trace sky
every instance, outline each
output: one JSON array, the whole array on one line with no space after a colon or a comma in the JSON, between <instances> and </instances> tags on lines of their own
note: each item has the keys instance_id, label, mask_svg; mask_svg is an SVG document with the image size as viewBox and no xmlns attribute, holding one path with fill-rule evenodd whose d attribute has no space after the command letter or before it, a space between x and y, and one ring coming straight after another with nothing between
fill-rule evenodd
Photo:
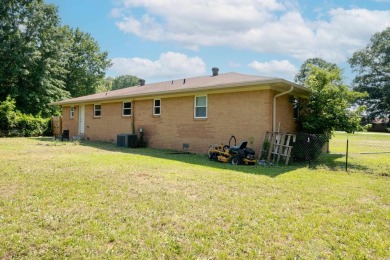
<instances>
[{"instance_id":1,"label":"sky","mask_svg":"<svg viewBox=\"0 0 390 260\"><path fill-rule=\"evenodd\" d=\"M344 78L347 83L351 82L354 76L347 61L355 51L365 48L368 44L372 35L385 29L390 26L390 0L269 0L47 0L44 2L56 5L63 25L68 25L90 34L98 43L102 51L107 51L113 64L107 71L107 76L113 77L128 74L145 79L147 83L212 74L211 67L218 67L221 73L232 72L282 78L292 81L304 61L309 58L320 57L329 62L335 63L344 70Z\"/></svg>"}]
</instances>

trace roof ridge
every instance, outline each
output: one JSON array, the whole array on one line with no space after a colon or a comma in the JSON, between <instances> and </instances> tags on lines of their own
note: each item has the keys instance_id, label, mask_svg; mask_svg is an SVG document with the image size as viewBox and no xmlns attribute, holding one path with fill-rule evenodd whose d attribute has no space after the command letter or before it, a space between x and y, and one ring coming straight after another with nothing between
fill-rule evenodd
<instances>
[{"instance_id":1,"label":"roof ridge","mask_svg":"<svg viewBox=\"0 0 390 260\"><path fill-rule=\"evenodd\" d=\"M186 93L191 92L227 89L240 87L241 86L248 86L276 84L286 86L295 85L300 91L307 92L307 89L294 83L281 78L277 78L244 74L236 72L226 72L214 76L212 75L207 75L176 79L152 83L141 86L139 85L103 92L93 94L69 99L51 103L51 105L58 105L79 103L86 102L101 102L99 101L127 98L134 98L144 96L152 96L170 94Z\"/></svg>"}]
</instances>

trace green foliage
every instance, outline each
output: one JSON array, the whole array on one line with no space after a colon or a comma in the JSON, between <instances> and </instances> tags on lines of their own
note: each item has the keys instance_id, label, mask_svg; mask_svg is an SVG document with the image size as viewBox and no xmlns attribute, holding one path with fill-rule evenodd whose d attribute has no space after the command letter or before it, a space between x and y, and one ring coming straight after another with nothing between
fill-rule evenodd
<instances>
[{"instance_id":1,"label":"green foliage","mask_svg":"<svg viewBox=\"0 0 390 260\"><path fill-rule=\"evenodd\" d=\"M309 70L306 77L304 85L311 90L310 96L308 102L300 102L301 114L297 122L299 130L305 132L313 134L325 134L330 135L335 130L340 130L350 132L357 131L361 118L361 112L365 109L363 106L352 109L351 107L357 99L364 97L365 94L350 90L342 81L342 75L341 71L338 67L330 66L323 68L316 66L308 65Z\"/></svg>"},{"instance_id":2,"label":"green foliage","mask_svg":"<svg viewBox=\"0 0 390 260\"><path fill-rule=\"evenodd\" d=\"M375 117L390 117L390 27L389 27L381 32L374 34L371 39L369 44L365 48L354 53L349 62L353 70L358 74L354 80L354 90L368 93L367 97L361 100L360 104L363 104L367 106L368 116L368 122L372 121Z\"/></svg>"},{"instance_id":3,"label":"green foliage","mask_svg":"<svg viewBox=\"0 0 390 260\"><path fill-rule=\"evenodd\" d=\"M87 33L82 32L78 29L74 30L65 25L62 29L65 36L66 34L68 51L67 56L67 61L65 68L67 72L65 75L65 89L70 92L71 96L74 97L82 96L92 94L98 92L99 87L104 79L105 71L111 64L107 52L101 52L98 43Z\"/></svg>"},{"instance_id":4,"label":"green foliage","mask_svg":"<svg viewBox=\"0 0 390 260\"><path fill-rule=\"evenodd\" d=\"M372 124L367 124L361 127L361 131L365 132L369 131L367 130L370 129L372 126Z\"/></svg>"},{"instance_id":5,"label":"green foliage","mask_svg":"<svg viewBox=\"0 0 390 260\"><path fill-rule=\"evenodd\" d=\"M0 137L5 136L9 136L11 132L11 130L15 128L17 125L17 113L15 110L15 100L12 99L8 96L5 101L1 102L0 103Z\"/></svg>"},{"instance_id":6,"label":"green foliage","mask_svg":"<svg viewBox=\"0 0 390 260\"><path fill-rule=\"evenodd\" d=\"M292 157L294 161L301 162L308 162L315 161L323 152L324 147L329 140L331 136L324 134L311 134L299 132L296 136L296 142L293 143L294 146L292 150Z\"/></svg>"},{"instance_id":7,"label":"green foliage","mask_svg":"<svg viewBox=\"0 0 390 260\"><path fill-rule=\"evenodd\" d=\"M50 118L41 118L39 114L36 118L30 114L24 114L17 110L16 111L15 100L8 96L4 102L0 102L0 137L7 136L40 136L46 134L50 131Z\"/></svg>"},{"instance_id":8,"label":"green foliage","mask_svg":"<svg viewBox=\"0 0 390 260\"><path fill-rule=\"evenodd\" d=\"M100 82L97 88L97 93L103 92L107 92L111 90L112 90L112 84L114 79L112 77L108 77L104 79L100 81Z\"/></svg>"},{"instance_id":9,"label":"green foliage","mask_svg":"<svg viewBox=\"0 0 390 260\"><path fill-rule=\"evenodd\" d=\"M65 71L63 67L65 59L62 58L63 54L63 44L64 40L59 28L59 20L56 7L52 5L47 5L42 1L37 0L33 1L17 0L3 0L0 9L0 101L5 100L8 95L15 99L17 108L24 113L30 113L37 114L40 112L47 115L53 112L54 108L48 107L47 103L67 97L68 93L64 89L64 83L61 78Z\"/></svg>"},{"instance_id":10,"label":"green foliage","mask_svg":"<svg viewBox=\"0 0 390 260\"><path fill-rule=\"evenodd\" d=\"M317 58L311 58L306 60L301 66L300 70L296 75L294 81L299 84L305 84L306 78L310 75L311 71L311 67L313 66L324 69L336 69L338 68L336 64L330 63L321 58L315 57Z\"/></svg>"},{"instance_id":11,"label":"green foliage","mask_svg":"<svg viewBox=\"0 0 390 260\"><path fill-rule=\"evenodd\" d=\"M270 147L270 143L268 139L265 139L263 142L262 147L261 156L260 158L264 160L266 160L267 159Z\"/></svg>"},{"instance_id":12,"label":"green foliage","mask_svg":"<svg viewBox=\"0 0 390 260\"><path fill-rule=\"evenodd\" d=\"M121 89L123 88L135 86L139 84L139 80L140 80L138 77L130 75L122 75L115 78L112 83L112 90Z\"/></svg>"},{"instance_id":13,"label":"green foliage","mask_svg":"<svg viewBox=\"0 0 390 260\"><path fill-rule=\"evenodd\" d=\"M33 136L41 136L48 132L50 128L50 118L47 118L35 117L30 114L19 114L17 121L17 132L19 136L24 136L28 137Z\"/></svg>"},{"instance_id":14,"label":"green foliage","mask_svg":"<svg viewBox=\"0 0 390 260\"><path fill-rule=\"evenodd\" d=\"M49 103L73 96L95 93L99 81L104 78L104 71L110 64L106 52L101 53L97 44L89 35L78 30L72 30L68 27L61 27L57 9L54 5L46 4L41 0L2 0L0 7L0 101L4 101L8 95L15 99L17 109L24 113L40 114L47 116L58 113L58 108L49 106Z\"/></svg>"}]
</instances>

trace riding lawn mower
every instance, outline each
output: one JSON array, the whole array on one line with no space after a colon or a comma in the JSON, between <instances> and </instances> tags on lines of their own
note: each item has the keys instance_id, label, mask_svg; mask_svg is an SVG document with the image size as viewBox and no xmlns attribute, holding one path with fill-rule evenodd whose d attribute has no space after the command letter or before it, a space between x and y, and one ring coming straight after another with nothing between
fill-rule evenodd
<instances>
[{"instance_id":1,"label":"riding lawn mower","mask_svg":"<svg viewBox=\"0 0 390 260\"><path fill-rule=\"evenodd\" d=\"M210 160L214 160L225 163L230 163L233 165L243 165L241 164L250 165L255 165L256 163L255 155L255 151L247 147L247 141L243 141L240 145L236 146L236 140L235 136L232 136L229 141L229 145L210 145L208 152L208 157ZM230 146L233 139L234 139L234 146Z\"/></svg>"}]
</instances>

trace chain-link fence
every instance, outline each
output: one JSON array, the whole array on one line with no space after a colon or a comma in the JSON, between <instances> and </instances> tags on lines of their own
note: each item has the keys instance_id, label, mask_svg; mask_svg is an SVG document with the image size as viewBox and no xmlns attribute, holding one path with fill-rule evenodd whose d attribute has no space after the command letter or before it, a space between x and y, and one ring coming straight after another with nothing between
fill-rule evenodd
<instances>
[{"instance_id":1,"label":"chain-link fence","mask_svg":"<svg viewBox=\"0 0 390 260\"><path fill-rule=\"evenodd\" d=\"M390 175L390 134L386 133L377 133L367 132L351 134L336 132L333 136L317 135L302 133L298 133L296 137L296 141L293 145L292 153L293 163L306 163L313 167L325 167L336 170L357 171L361 171L369 173L375 173L383 175Z\"/></svg>"}]
</instances>

